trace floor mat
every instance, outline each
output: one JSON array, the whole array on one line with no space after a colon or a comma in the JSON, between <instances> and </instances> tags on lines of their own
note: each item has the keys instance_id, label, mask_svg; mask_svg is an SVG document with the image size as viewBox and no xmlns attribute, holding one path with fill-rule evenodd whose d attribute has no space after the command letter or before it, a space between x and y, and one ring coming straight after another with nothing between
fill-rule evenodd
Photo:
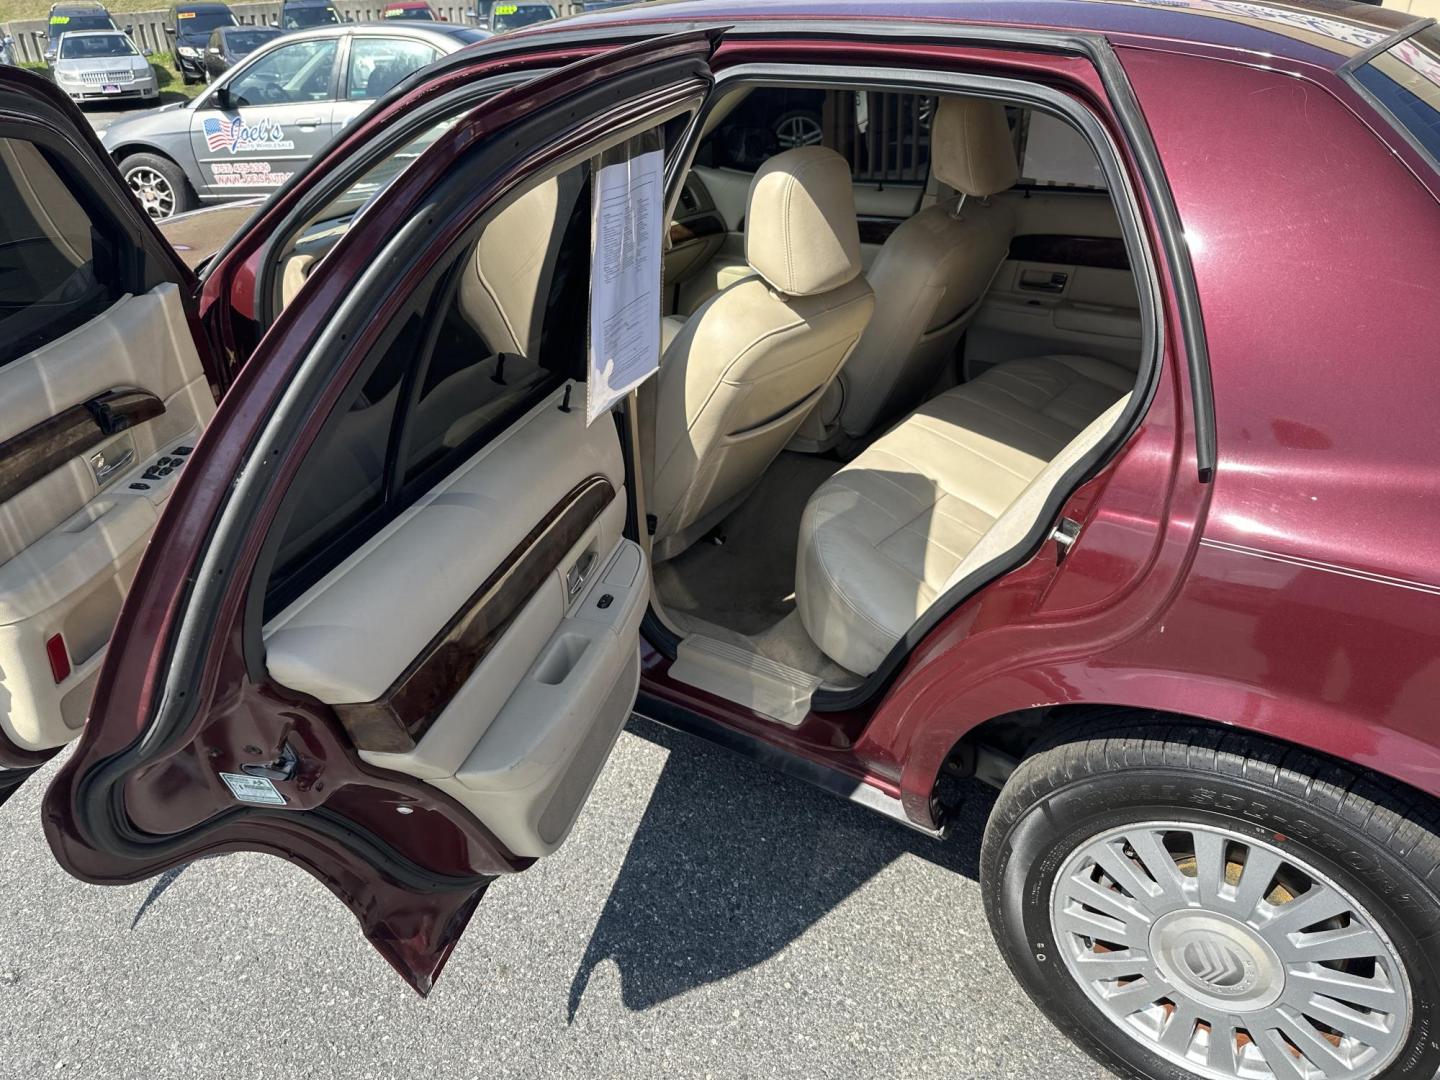
<instances>
[{"instance_id":1,"label":"floor mat","mask_svg":"<svg viewBox=\"0 0 1440 1080\"><path fill-rule=\"evenodd\" d=\"M747 635L763 634L795 611L794 576L800 520L806 503L813 492L841 466L838 462L810 455L782 453L766 472L755 492L718 530L725 539L723 545L703 540L655 569L655 583L660 599L670 609L703 616L707 621Z\"/></svg>"}]
</instances>

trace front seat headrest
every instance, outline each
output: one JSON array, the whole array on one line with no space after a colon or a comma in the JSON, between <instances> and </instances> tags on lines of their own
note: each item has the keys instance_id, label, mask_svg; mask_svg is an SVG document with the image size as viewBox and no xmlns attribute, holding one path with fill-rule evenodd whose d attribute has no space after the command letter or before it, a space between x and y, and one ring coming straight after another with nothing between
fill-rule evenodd
<instances>
[{"instance_id":1,"label":"front seat headrest","mask_svg":"<svg viewBox=\"0 0 1440 1080\"><path fill-rule=\"evenodd\" d=\"M965 97L941 97L934 116L931 135L931 169L941 182L968 196L985 197L1012 187L1019 178L1014 146L1003 106L997 102Z\"/></svg>"},{"instance_id":2,"label":"front seat headrest","mask_svg":"<svg viewBox=\"0 0 1440 1080\"><path fill-rule=\"evenodd\" d=\"M850 167L841 155L823 146L790 149L767 160L757 172L750 187L745 233L747 263L773 288L790 296L808 296L830 291L856 278L861 272L860 245Z\"/></svg>"}]
</instances>

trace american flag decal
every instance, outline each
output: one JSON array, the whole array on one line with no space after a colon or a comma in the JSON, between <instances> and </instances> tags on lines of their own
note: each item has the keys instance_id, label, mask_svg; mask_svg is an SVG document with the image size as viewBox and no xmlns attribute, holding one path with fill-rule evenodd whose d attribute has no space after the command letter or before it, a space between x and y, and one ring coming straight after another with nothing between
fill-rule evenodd
<instances>
[{"instance_id":1,"label":"american flag decal","mask_svg":"<svg viewBox=\"0 0 1440 1080\"><path fill-rule=\"evenodd\" d=\"M208 149L212 152L228 147L232 144L233 128L239 123L228 118L206 118L203 122L203 129Z\"/></svg>"}]
</instances>

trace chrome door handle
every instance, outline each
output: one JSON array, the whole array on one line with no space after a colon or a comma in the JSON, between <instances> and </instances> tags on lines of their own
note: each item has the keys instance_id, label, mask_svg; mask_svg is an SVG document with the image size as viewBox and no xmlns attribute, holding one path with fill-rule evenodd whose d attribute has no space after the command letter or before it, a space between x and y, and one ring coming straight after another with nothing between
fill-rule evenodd
<instances>
[{"instance_id":1,"label":"chrome door handle","mask_svg":"<svg viewBox=\"0 0 1440 1080\"><path fill-rule=\"evenodd\" d=\"M102 484L107 481L118 472L130 465L134 458L134 449L126 449L112 461L108 460L103 450L90 456L90 463L97 481Z\"/></svg>"},{"instance_id":2,"label":"chrome door handle","mask_svg":"<svg viewBox=\"0 0 1440 1080\"><path fill-rule=\"evenodd\" d=\"M580 558L567 574L567 599L574 599L580 592L598 560L598 553L590 551Z\"/></svg>"},{"instance_id":3,"label":"chrome door handle","mask_svg":"<svg viewBox=\"0 0 1440 1080\"><path fill-rule=\"evenodd\" d=\"M295 121L296 125L302 128L313 128L318 126L321 122L320 118L316 117L300 118Z\"/></svg>"}]
</instances>

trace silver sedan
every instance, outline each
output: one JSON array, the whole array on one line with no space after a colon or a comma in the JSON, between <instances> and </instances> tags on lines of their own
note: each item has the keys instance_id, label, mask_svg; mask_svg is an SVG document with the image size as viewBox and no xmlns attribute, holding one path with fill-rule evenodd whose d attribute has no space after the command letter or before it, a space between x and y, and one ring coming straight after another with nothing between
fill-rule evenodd
<instances>
[{"instance_id":1,"label":"silver sedan","mask_svg":"<svg viewBox=\"0 0 1440 1080\"><path fill-rule=\"evenodd\" d=\"M67 32L60 36L52 75L57 83L75 102L83 104L101 101L152 100L158 98L159 89L154 70L127 35L117 30Z\"/></svg>"}]
</instances>

